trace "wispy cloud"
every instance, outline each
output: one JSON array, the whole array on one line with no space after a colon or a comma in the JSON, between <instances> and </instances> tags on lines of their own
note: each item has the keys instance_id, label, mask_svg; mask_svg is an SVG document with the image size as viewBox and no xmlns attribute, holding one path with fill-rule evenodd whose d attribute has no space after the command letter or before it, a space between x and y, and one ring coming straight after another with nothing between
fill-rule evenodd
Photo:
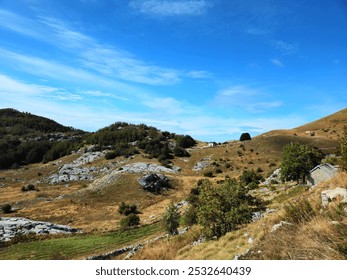
<instances>
[{"instance_id":1,"label":"wispy cloud","mask_svg":"<svg viewBox=\"0 0 347 280\"><path fill-rule=\"evenodd\" d=\"M104 75L115 78L120 78L124 80L139 83L153 85L166 85L178 83L181 79L179 70L156 66L137 59L129 53L124 51L108 47L103 47L95 44L93 48L84 49L81 53L81 63L91 69L93 69Z\"/></svg>"},{"instance_id":2,"label":"wispy cloud","mask_svg":"<svg viewBox=\"0 0 347 280\"><path fill-rule=\"evenodd\" d=\"M283 68L284 66L284 64L278 59L271 59L270 62L274 65L278 67Z\"/></svg>"},{"instance_id":3,"label":"wispy cloud","mask_svg":"<svg viewBox=\"0 0 347 280\"><path fill-rule=\"evenodd\" d=\"M214 98L213 103L214 104L221 107L233 107L241 109L246 111L250 113L257 113L264 112L270 109L275 108L282 106L282 101L267 101L269 95L265 93L262 90L243 85L239 85L226 88L219 91Z\"/></svg>"},{"instance_id":4,"label":"wispy cloud","mask_svg":"<svg viewBox=\"0 0 347 280\"><path fill-rule=\"evenodd\" d=\"M39 24L37 24L34 20L20 16L8 11L1 9L0 10L0 28L4 28L21 34L27 36L37 39L42 40L46 39L45 38L44 32L39 32L43 30L42 29Z\"/></svg>"},{"instance_id":5,"label":"wispy cloud","mask_svg":"<svg viewBox=\"0 0 347 280\"><path fill-rule=\"evenodd\" d=\"M134 1L130 2L130 6L141 13L150 15L159 16L193 16L200 15L204 14L211 5L211 2L204 0L188 0L182 1L184 0L177 1L171 0L173 1L163 0L148 0L144 1Z\"/></svg>"},{"instance_id":6,"label":"wispy cloud","mask_svg":"<svg viewBox=\"0 0 347 280\"><path fill-rule=\"evenodd\" d=\"M281 54L286 55L293 55L298 53L299 51L299 45L296 43L290 43L280 40L271 40L270 42L270 46L279 51Z\"/></svg>"},{"instance_id":7,"label":"wispy cloud","mask_svg":"<svg viewBox=\"0 0 347 280\"><path fill-rule=\"evenodd\" d=\"M195 71L190 71L186 73L186 76L190 78L197 79L205 79L212 78L213 76L213 74L207 71L199 70L193 70Z\"/></svg>"},{"instance_id":8,"label":"wispy cloud","mask_svg":"<svg viewBox=\"0 0 347 280\"><path fill-rule=\"evenodd\" d=\"M95 39L79 31L72 28L64 21L54 18L41 16L35 21L6 11L0 10L0 14L3 18L0 17L0 26L10 30L24 35L29 36L60 48L62 51L70 53L74 56L74 64L79 63L81 67L85 68L90 71L95 71L114 80L120 80L142 84L153 85L172 85L180 82L183 77L186 77L194 79L206 77L208 73L205 71L189 71L187 74L182 70L159 66L154 63L142 60L135 55L122 49L100 43ZM188 6L201 1L183 2ZM38 32L32 30L40 30Z\"/></svg>"}]
</instances>

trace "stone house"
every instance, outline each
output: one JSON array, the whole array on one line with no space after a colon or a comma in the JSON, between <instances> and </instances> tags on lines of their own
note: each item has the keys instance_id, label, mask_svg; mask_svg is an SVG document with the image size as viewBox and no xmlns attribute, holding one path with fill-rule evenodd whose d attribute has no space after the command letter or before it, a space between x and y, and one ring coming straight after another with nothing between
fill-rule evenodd
<instances>
[{"instance_id":1,"label":"stone house","mask_svg":"<svg viewBox=\"0 0 347 280\"><path fill-rule=\"evenodd\" d=\"M317 185L319 183L330 179L335 176L338 171L338 169L337 167L327 163L326 163L319 165L312 169L307 177L307 184L313 186Z\"/></svg>"}]
</instances>

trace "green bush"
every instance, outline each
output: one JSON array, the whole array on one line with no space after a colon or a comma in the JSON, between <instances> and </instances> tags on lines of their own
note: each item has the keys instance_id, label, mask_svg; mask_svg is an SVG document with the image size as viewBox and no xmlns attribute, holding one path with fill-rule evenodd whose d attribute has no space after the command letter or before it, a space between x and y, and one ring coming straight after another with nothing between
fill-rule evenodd
<instances>
[{"instance_id":1,"label":"green bush","mask_svg":"<svg viewBox=\"0 0 347 280\"><path fill-rule=\"evenodd\" d=\"M203 176L212 178L214 176L212 171L208 171L204 173Z\"/></svg>"},{"instance_id":2,"label":"green bush","mask_svg":"<svg viewBox=\"0 0 347 280\"><path fill-rule=\"evenodd\" d=\"M121 229L127 229L138 226L140 223L140 219L138 215L133 213L131 213L120 221L120 225Z\"/></svg>"},{"instance_id":3,"label":"green bush","mask_svg":"<svg viewBox=\"0 0 347 280\"><path fill-rule=\"evenodd\" d=\"M24 192L32 191L36 190L35 186L31 184L24 186L20 189Z\"/></svg>"},{"instance_id":4,"label":"green bush","mask_svg":"<svg viewBox=\"0 0 347 280\"><path fill-rule=\"evenodd\" d=\"M176 145L181 148L188 148L192 147L196 145L196 142L191 136L187 135L180 135L176 136Z\"/></svg>"},{"instance_id":5,"label":"green bush","mask_svg":"<svg viewBox=\"0 0 347 280\"><path fill-rule=\"evenodd\" d=\"M109 151L111 152L107 152L105 155L105 159L108 160L114 159L118 156L116 152L114 151Z\"/></svg>"},{"instance_id":6,"label":"green bush","mask_svg":"<svg viewBox=\"0 0 347 280\"><path fill-rule=\"evenodd\" d=\"M123 202L121 202L120 206L119 204L118 212L123 215L127 216L131 214L138 214L140 213L137 208L137 205L128 205Z\"/></svg>"},{"instance_id":7,"label":"green bush","mask_svg":"<svg viewBox=\"0 0 347 280\"><path fill-rule=\"evenodd\" d=\"M2 212L6 214L13 212L12 211L12 206L9 204L4 204L1 209L2 209Z\"/></svg>"}]
</instances>

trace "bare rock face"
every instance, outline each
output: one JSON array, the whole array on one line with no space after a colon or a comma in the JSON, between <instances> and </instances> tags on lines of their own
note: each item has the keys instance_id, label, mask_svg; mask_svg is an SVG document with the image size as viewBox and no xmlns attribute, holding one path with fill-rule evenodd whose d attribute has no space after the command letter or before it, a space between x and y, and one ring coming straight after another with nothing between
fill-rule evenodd
<instances>
[{"instance_id":1,"label":"bare rock face","mask_svg":"<svg viewBox=\"0 0 347 280\"><path fill-rule=\"evenodd\" d=\"M340 188L338 188L331 190L326 190L321 193L322 205L324 207L326 207L329 203L330 202L338 198L339 197L341 197L341 202L346 203L347 203L347 189L339 187Z\"/></svg>"},{"instance_id":2,"label":"bare rock face","mask_svg":"<svg viewBox=\"0 0 347 280\"><path fill-rule=\"evenodd\" d=\"M9 241L17 235L30 234L69 234L79 232L79 230L63 225L54 224L46 222L39 221L35 221L24 218L6 218L2 217L4 218L0 218L0 242L4 242Z\"/></svg>"},{"instance_id":3,"label":"bare rock face","mask_svg":"<svg viewBox=\"0 0 347 280\"><path fill-rule=\"evenodd\" d=\"M171 187L171 185L170 181L165 175L152 173L153 174L148 174L138 179L138 183L141 185L144 190L156 193L160 193L165 190L166 190Z\"/></svg>"}]
</instances>

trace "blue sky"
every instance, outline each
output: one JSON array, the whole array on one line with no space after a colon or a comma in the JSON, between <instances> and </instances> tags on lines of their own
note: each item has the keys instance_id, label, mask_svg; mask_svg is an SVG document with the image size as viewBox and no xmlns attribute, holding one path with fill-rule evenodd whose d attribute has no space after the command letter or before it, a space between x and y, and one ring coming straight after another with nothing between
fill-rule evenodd
<instances>
[{"instance_id":1,"label":"blue sky","mask_svg":"<svg viewBox=\"0 0 347 280\"><path fill-rule=\"evenodd\" d=\"M220 142L238 138L242 132L249 132L253 136L272 129L291 128L330 114L347 107L347 2L343 0L170 0L59 0L0 0L0 108L13 108L51 118L63 124L90 131L94 131L117 121L148 124L171 132L190 135L199 140Z\"/></svg>"}]
</instances>

